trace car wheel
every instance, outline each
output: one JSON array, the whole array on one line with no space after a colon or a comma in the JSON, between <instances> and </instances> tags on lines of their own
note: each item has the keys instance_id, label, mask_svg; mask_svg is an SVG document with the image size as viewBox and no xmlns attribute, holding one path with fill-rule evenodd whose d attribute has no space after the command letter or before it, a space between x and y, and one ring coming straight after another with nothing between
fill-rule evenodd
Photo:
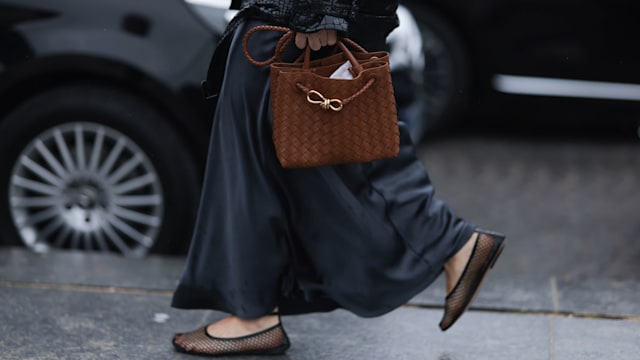
<instances>
[{"instance_id":1,"label":"car wheel","mask_svg":"<svg viewBox=\"0 0 640 360\"><path fill-rule=\"evenodd\" d=\"M427 134L453 126L459 118L467 104L469 97L470 79L468 59L462 41L453 28L440 16L425 6L418 4L407 4L417 21L421 32L424 44L424 91L421 95L425 100L424 111L425 115L424 130Z\"/></svg>"},{"instance_id":2,"label":"car wheel","mask_svg":"<svg viewBox=\"0 0 640 360\"><path fill-rule=\"evenodd\" d=\"M113 89L79 85L50 90L26 101L5 118L0 128L0 190L3 194L0 209L0 224L1 238L5 243L22 244L36 251L58 248L117 252L127 256L143 256L150 252L168 252L178 248L188 239L199 192L196 167L183 142L160 111L132 95Z\"/></svg>"}]
</instances>

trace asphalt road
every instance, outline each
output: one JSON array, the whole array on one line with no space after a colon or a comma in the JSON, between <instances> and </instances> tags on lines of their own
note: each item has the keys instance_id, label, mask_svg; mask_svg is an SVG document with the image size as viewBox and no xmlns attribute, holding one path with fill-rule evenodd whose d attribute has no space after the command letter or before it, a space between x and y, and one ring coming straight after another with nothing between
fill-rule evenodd
<instances>
[{"instance_id":1,"label":"asphalt road","mask_svg":"<svg viewBox=\"0 0 640 360\"><path fill-rule=\"evenodd\" d=\"M437 196L449 203L459 215L483 227L506 232L509 242L508 249L501 259L502 264L517 274L555 275L560 279L605 278L616 280L640 280L640 141L624 139L598 140L597 136L578 138L556 138L473 135L461 135L428 141L419 147L419 153L437 190Z\"/></svg>"}]
</instances>

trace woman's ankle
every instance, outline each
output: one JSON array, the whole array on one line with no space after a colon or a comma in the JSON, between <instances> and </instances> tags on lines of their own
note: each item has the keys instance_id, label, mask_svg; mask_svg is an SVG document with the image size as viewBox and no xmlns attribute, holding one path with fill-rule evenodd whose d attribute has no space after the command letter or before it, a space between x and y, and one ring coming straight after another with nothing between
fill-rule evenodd
<instances>
[{"instance_id":1,"label":"woman's ankle","mask_svg":"<svg viewBox=\"0 0 640 360\"><path fill-rule=\"evenodd\" d=\"M474 232L470 238L465 243L461 249L445 263L444 267L446 276L446 287L447 295L452 290L462 274L469 260L479 233Z\"/></svg>"}]
</instances>

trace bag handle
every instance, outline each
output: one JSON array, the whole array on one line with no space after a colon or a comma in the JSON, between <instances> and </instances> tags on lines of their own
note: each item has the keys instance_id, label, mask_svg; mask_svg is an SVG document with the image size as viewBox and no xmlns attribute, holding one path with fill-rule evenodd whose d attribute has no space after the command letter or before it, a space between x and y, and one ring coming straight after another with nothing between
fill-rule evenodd
<instances>
[{"instance_id":1,"label":"bag handle","mask_svg":"<svg viewBox=\"0 0 640 360\"><path fill-rule=\"evenodd\" d=\"M281 55L285 48L291 43L294 33L289 28L278 26L262 25L251 28L245 35L242 44L244 54L250 63L257 66L264 66L269 65L277 61L281 61ZM248 43L251 36L258 31L276 31L284 33L276 45L274 55L270 58L263 61L259 61L252 57L248 48Z\"/></svg>"},{"instance_id":2,"label":"bag handle","mask_svg":"<svg viewBox=\"0 0 640 360\"><path fill-rule=\"evenodd\" d=\"M284 51L292 42L295 32L288 28L279 26L262 25L254 27L247 32L243 39L243 51L245 56L251 64L258 66L264 66L272 64L275 62L282 62L281 56ZM318 105L325 110L341 111L344 105L348 104L372 86L376 80L374 76L365 83L363 87L347 98L341 99L335 99L327 98L317 90L310 89L300 82L296 83L296 87L307 95L307 102ZM275 46L274 56L264 61L259 61L252 57L249 51L248 45L249 39L258 31L276 31L284 33ZM336 47L343 52L351 64L354 71L353 75L356 77L363 71L363 67L350 50L348 46L361 53L369 53L354 41L345 37L340 37L336 43ZM307 45L304 52L294 63L302 63L303 70L310 71L310 66L311 48Z\"/></svg>"},{"instance_id":3,"label":"bag handle","mask_svg":"<svg viewBox=\"0 0 640 360\"><path fill-rule=\"evenodd\" d=\"M267 25L261 25L252 28L244 36L242 45L244 54L250 63L257 66L264 66L269 65L275 62L282 62L281 55L294 39L295 32L287 27ZM275 47L274 55L269 59L262 61L258 61L250 54L248 46L249 38L258 31L275 31L284 33L277 43ZM362 71L362 66L349 49L347 45L354 49L356 52L367 53L367 51L353 40L345 37L341 37L336 41L336 46L346 55L357 75ZM303 62L303 69L308 70L310 67L310 53L312 49L307 45L303 54L293 63Z\"/></svg>"}]
</instances>

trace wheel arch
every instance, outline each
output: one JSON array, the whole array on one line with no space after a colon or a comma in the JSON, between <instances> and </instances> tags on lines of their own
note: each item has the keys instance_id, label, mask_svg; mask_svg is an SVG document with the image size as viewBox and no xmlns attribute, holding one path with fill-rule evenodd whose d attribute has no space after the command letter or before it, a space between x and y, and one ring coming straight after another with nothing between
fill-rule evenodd
<instances>
[{"instance_id":1,"label":"wheel arch","mask_svg":"<svg viewBox=\"0 0 640 360\"><path fill-rule=\"evenodd\" d=\"M432 13L436 17L442 20L454 33L462 48L467 59L467 69L470 81L469 88L472 93L471 96L475 97L479 89L478 87L482 80L479 78L483 72L483 62L473 46L474 42L473 30L464 25L469 22L465 18L465 12L456 10L455 5L447 1L434 1L410 0L402 2L413 11L417 9L426 13ZM419 16L414 15L418 23L420 23Z\"/></svg>"},{"instance_id":2,"label":"wheel arch","mask_svg":"<svg viewBox=\"0 0 640 360\"><path fill-rule=\"evenodd\" d=\"M212 115L211 109L207 109L206 104L199 104L192 99L200 99L199 88L185 86L176 93L167 86L141 70L121 62L103 58L83 55L69 55L48 56L24 63L11 71L0 83L0 117L0 125L7 114L31 97L55 88L83 84L106 87L131 94L155 107L165 113L172 126L178 133L198 165L204 164L208 137L202 135L208 133L209 125L207 118Z\"/></svg>"}]
</instances>

